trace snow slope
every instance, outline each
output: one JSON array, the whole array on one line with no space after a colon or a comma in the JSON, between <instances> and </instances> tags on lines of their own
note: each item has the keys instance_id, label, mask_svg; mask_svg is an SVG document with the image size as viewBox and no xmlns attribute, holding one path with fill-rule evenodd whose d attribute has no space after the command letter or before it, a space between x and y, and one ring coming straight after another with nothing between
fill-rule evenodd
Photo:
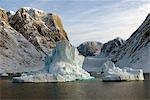
<instances>
[{"instance_id":1,"label":"snow slope","mask_svg":"<svg viewBox=\"0 0 150 100\"><path fill-rule=\"evenodd\" d=\"M42 53L38 52L33 45L29 42L19 33L3 21L0 21L0 69L3 73L6 72L22 72L31 70L32 68L34 69L41 68L43 65L44 64L42 60L43 58Z\"/></svg>"},{"instance_id":2,"label":"snow slope","mask_svg":"<svg viewBox=\"0 0 150 100\"><path fill-rule=\"evenodd\" d=\"M150 13L145 20L139 28L131 35L129 39L127 39L124 45L120 48L119 49L117 53L113 58L112 61L116 62L116 65L119 67L125 67L138 68L143 69L145 73L150 73Z\"/></svg>"}]
</instances>

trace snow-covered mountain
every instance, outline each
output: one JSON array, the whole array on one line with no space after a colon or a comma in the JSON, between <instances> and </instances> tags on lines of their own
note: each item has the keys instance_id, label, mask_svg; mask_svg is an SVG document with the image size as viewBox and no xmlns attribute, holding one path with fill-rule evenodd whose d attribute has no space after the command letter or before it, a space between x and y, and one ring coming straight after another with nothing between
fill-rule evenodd
<instances>
[{"instance_id":1,"label":"snow-covered mountain","mask_svg":"<svg viewBox=\"0 0 150 100\"><path fill-rule=\"evenodd\" d=\"M80 53L81 54L85 56L94 56L98 55L101 51L101 49L103 45L101 42L91 41L87 41L89 42L85 42L79 45L77 48Z\"/></svg>"},{"instance_id":2,"label":"snow-covered mountain","mask_svg":"<svg viewBox=\"0 0 150 100\"><path fill-rule=\"evenodd\" d=\"M30 42L35 46L37 50L41 50L43 52L47 54L50 52L50 48L56 47L55 46L56 42L62 40L68 40L67 34L63 28L63 26L60 17L57 15L52 13L48 13L38 9L27 7L23 7L18 10L15 15L12 16L9 22L12 27L19 32Z\"/></svg>"},{"instance_id":3,"label":"snow-covered mountain","mask_svg":"<svg viewBox=\"0 0 150 100\"><path fill-rule=\"evenodd\" d=\"M96 56L101 57L105 57L110 58L114 56L117 52L120 47L124 45L123 44L126 42L122 39L120 38L116 38L114 39L109 41L105 43L104 44L101 49L101 53L98 55Z\"/></svg>"},{"instance_id":4,"label":"snow-covered mountain","mask_svg":"<svg viewBox=\"0 0 150 100\"><path fill-rule=\"evenodd\" d=\"M19 33L10 26L3 21L0 21L0 71L9 72L14 72L27 71L31 69L32 68L37 68L42 67L43 63L42 58L42 53L38 52L33 45L29 42Z\"/></svg>"},{"instance_id":5,"label":"snow-covered mountain","mask_svg":"<svg viewBox=\"0 0 150 100\"><path fill-rule=\"evenodd\" d=\"M55 47L56 42L59 41L66 40L68 41L67 33L64 31L63 26L61 22L60 17L54 14L45 12L34 8L30 8L24 7L25 8L20 8L14 15L7 12L3 9L0 9L0 73L5 72L22 72L30 70L31 72L31 68L33 71L35 67L35 70L44 66L44 62L43 60L45 56L51 52L51 48Z\"/></svg>"},{"instance_id":6,"label":"snow-covered mountain","mask_svg":"<svg viewBox=\"0 0 150 100\"><path fill-rule=\"evenodd\" d=\"M95 56L90 56L86 57L83 65L83 68L89 72L100 72L100 70L103 64L108 61L111 60L112 57L116 54L119 49L125 42L123 39L119 38L115 38L115 39L109 41L103 44L103 45L100 49L101 52L99 53ZM91 48L92 50L92 47Z\"/></svg>"},{"instance_id":7,"label":"snow-covered mountain","mask_svg":"<svg viewBox=\"0 0 150 100\"><path fill-rule=\"evenodd\" d=\"M150 13L146 18L145 20L139 28L131 35L129 39L127 39L124 45L120 48L119 49L116 54L113 58L112 60L117 63L115 64L120 67L125 67L140 68L144 70L144 72L150 72Z\"/></svg>"}]
</instances>

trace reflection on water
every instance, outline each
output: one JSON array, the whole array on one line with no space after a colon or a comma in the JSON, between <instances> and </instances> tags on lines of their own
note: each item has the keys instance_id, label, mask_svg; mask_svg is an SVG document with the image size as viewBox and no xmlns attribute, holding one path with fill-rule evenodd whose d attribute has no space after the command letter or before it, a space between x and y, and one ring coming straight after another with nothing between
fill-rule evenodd
<instances>
[{"instance_id":1,"label":"reflection on water","mask_svg":"<svg viewBox=\"0 0 150 100\"><path fill-rule=\"evenodd\" d=\"M101 99L126 100L130 99L139 100L146 100L144 99L150 100L150 75L146 75L146 79L145 81L141 81L121 82L101 82L101 80L97 79L93 80L81 81L72 82L62 83L20 83L22 84L16 83L12 83L10 79L2 78L1 77L0 83L1 89L1 93L0 95L2 100L5 99L49 99L47 98L56 99L61 99L66 100L66 99L70 100L74 99L75 100L90 100Z\"/></svg>"}]
</instances>

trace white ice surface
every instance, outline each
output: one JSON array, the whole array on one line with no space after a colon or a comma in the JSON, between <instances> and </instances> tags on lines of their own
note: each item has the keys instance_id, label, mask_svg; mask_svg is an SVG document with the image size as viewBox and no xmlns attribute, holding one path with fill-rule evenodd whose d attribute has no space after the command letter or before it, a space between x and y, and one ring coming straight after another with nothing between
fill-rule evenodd
<instances>
[{"instance_id":1,"label":"white ice surface","mask_svg":"<svg viewBox=\"0 0 150 100\"><path fill-rule=\"evenodd\" d=\"M114 62L108 61L106 62L105 62L101 68L102 76L102 80L105 81L123 81L138 80L144 80L143 74L143 70L139 69L135 69L129 68L126 67L121 69L121 68L114 66L116 65L112 63Z\"/></svg>"}]
</instances>

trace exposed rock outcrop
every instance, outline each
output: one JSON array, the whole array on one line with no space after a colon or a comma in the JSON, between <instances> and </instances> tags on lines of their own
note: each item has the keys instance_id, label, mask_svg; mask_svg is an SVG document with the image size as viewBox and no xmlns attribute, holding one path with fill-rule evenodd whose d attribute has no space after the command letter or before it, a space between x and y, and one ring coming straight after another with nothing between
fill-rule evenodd
<instances>
[{"instance_id":1,"label":"exposed rock outcrop","mask_svg":"<svg viewBox=\"0 0 150 100\"><path fill-rule=\"evenodd\" d=\"M0 20L4 21L6 24L9 24L7 15L5 10L1 8L0 9Z\"/></svg>"},{"instance_id":2,"label":"exposed rock outcrop","mask_svg":"<svg viewBox=\"0 0 150 100\"><path fill-rule=\"evenodd\" d=\"M0 9L0 73L10 72L22 72L36 70L43 67L44 65L44 61L43 61L45 56L51 53L51 49L56 46L55 45L57 41L61 41L65 40L68 41L67 33L64 31L63 26L60 19L57 15L49 13L43 12L45 11L38 10L34 8L20 8L14 15L8 12L6 15L6 11L2 9Z\"/></svg>"},{"instance_id":3,"label":"exposed rock outcrop","mask_svg":"<svg viewBox=\"0 0 150 100\"><path fill-rule=\"evenodd\" d=\"M23 7L25 8L20 8L16 13L16 14L12 16L12 18L9 23L15 30L19 32L30 42L35 46L37 50L41 50L43 52L47 54L49 53L51 48L55 47L56 42L59 41L64 40L68 40L67 34L63 28L62 22L61 21L59 17L59 16L56 15L51 13L47 13L41 10L35 9L36 8Z\"/></svg>"},{"instance_id":4,"label":"exposed rock outcrop","mask_svg":"<svg viewBox=\"0 0 150 100\"><path fill-rule=\"evenodd\" d=\"M127 67L140 68L144 70L144 72L150 72L150 13L142 24L130 37L121 48L120 47L117 53L113 58L112 60L117 63L115 64L120 67Z\"/></svg>"},{"instance_id":5,"label":"exposed rock outcrop","mask_svg":"<svg viewBox=\"0 0 150 100\"><path fill-rule=\"evenodd\" d=\"M103 45L102 43L93 41L88 41L90 42L85 42L79 45L77 48L81 55L82 54L84 56L94 56L98 55L101 51L101 49Z\"/></svg>"}]
</instances>

